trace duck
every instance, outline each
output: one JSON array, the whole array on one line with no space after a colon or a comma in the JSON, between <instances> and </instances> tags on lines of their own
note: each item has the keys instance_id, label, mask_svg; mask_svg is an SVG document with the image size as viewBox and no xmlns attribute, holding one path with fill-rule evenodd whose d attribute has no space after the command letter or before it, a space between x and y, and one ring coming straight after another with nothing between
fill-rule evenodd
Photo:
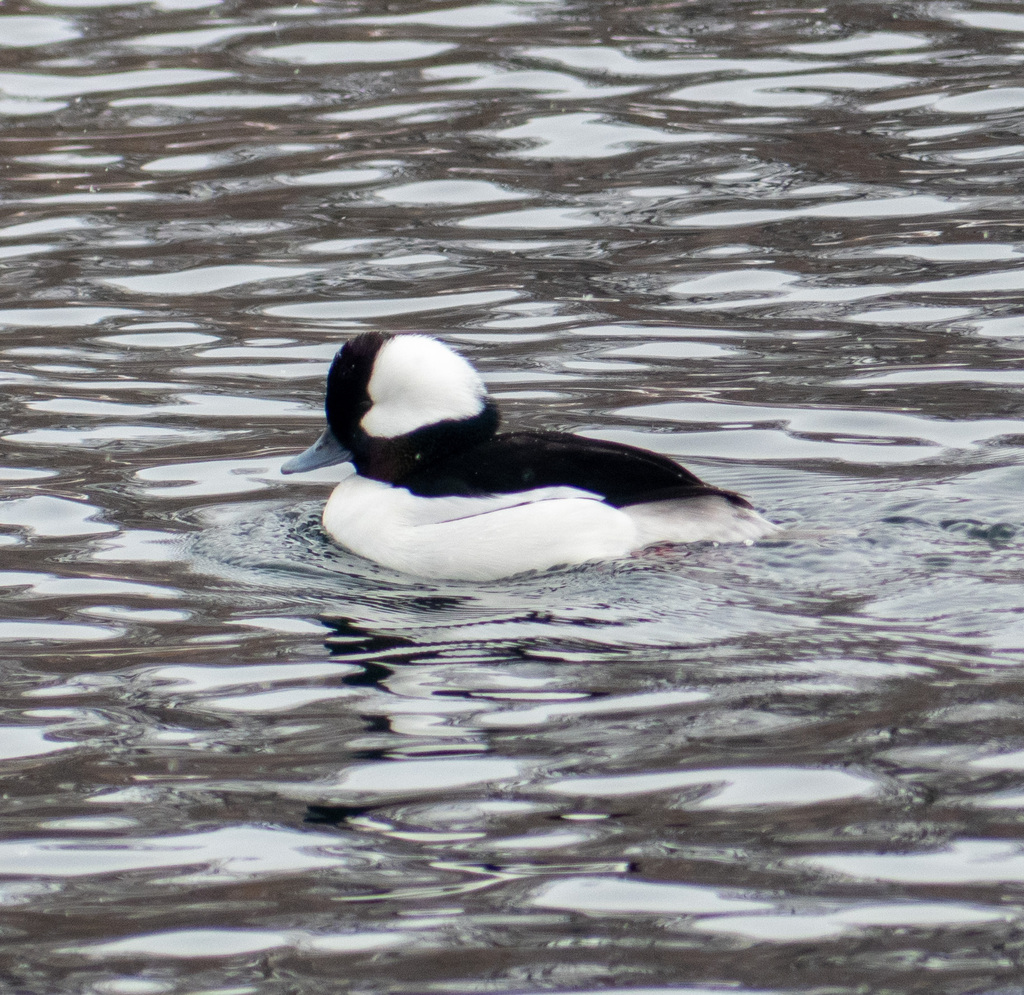
<instances>
[{"instance_id":1,"label":"duck","mask_svg":"<svg viewBox=\"0 0 1024 995\"><path fill-rule=\"evenodd\" d=\"M280 465L286 475L349 462L353 471L336 485L322 512L323 529L339 546L389 569L429 579L492 581L532 571L627 557L653 546L702 542L747 544L775 533L778 527L759 514L744 496L706 483L666 456L632 446L555 431L499 431L500 415L475 367L441 340L422 334L367 331L348 339L335 354L327 376L325 401L326 427L312 447Z\"/></svg>"}]
</instances>

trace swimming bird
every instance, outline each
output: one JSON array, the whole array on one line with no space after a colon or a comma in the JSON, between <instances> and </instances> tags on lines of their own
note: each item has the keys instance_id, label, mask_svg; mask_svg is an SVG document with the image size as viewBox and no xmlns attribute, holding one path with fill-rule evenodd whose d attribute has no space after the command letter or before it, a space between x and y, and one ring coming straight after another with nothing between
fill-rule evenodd
<instances>
[{"instance_id":1,"label":"swimming bird","mask_svg":"<svg viewBox=\"0 0 1024 995\"><path fill-rule=\"evenodd\" d=\"M325 532L346 549L392 569L429 578L491 580L555 566L622 557L657 543L748 542L778 530L738 494L710 485L665 456L626 445L557 432L529 431L498 433L499 414L478 373L467 360L439 340L421 334L365 332L344 343L328 372L325 405L327 427L311 448L281 465L285 475L349 461L356 471L337 484L322 513Z\"/></svg>"}]
</instances>

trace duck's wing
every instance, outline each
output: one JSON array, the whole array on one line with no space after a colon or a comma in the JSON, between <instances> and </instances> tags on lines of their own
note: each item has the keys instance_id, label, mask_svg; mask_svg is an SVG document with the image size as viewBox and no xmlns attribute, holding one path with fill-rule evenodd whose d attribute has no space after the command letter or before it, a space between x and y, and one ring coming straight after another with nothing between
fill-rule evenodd
<instances>
[{"instance_id":1,"label":"duck's wing","mask_svg":"<svg viewBox=\"0 0 1024 995\"><path fill-rule=\"evenodd\" d=\"M543 502L573 499L600 503L602 499L599 495L581 489L565 486L557 486L531 489L523 492L464 495L443 494L411 507L407 514L408 523L415 526L446 524L467 520L511 509Z\"/></svg>"},{"instance_id":2,"label":"duck's wing","mask_svg":"<svg viewBox=\"0 0 1024 995\"><path fill-rule=\"evenodd\" d=\"M709 485L665 456L622 444L561 433L524 432L497 435L482 443L433 462L395 482L418 495L431 497L445 495L467 496L509 494L554 487L569 487L595 494L616 508L652 501L716 495L744 508L750 504L739 495Z\"/></svg>"}]
</instances>

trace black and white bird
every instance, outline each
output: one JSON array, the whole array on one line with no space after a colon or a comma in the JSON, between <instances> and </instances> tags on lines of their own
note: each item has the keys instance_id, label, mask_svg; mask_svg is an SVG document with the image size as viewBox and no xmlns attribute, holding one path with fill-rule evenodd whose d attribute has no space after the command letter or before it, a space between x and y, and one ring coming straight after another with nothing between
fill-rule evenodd
<instances>
[{"instance_id":1,"label":"black and white bird","mask_svg":"<svg viewBox=\"0 0 1024 995\"><path fill-rule=\"evenodd\" d=\"M323 511L323 528L339 545L386 567L429 578L491 580L533 570L625 556L656 543L749 542L778 531L743 496L705 483L667 457L634 447L557 432L498 432L499 414L475 368L446 345L425 335L367 332L343 344L328 372L325 406L328 425L313 447L281 465L286 475L349 461L356 471L336 486Z\"/></svg>"}]
</instances>

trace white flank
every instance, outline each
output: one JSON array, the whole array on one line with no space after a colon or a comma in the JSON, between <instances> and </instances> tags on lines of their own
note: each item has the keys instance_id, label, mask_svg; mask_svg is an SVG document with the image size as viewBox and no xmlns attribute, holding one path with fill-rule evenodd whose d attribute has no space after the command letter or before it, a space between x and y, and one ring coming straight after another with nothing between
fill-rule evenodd
<instances>
[{"instance_id":1,"label":"white flank","mask_svg":"<svg viewBox=\"0 0 1024 995\"><path fill-rule=\"evenodd\" d=\"M547 488L521 494L479 498L451 497L428 498L414 496L407 490L354 475L337 486L323 511L324 528L341 546L392 569L425 577L476 580L490 580L554 566L624 556L637 545L637 530L627 516L592 495L569 488Z\"/></svg>"},{"instance_id":2,"label":"white flank","mask_svg":"<svg viewBox=\"0 0 1024 995\"><path fill-rule=\"evenodd\" d=\"M435 579L493 580L532 570L621 557L656 542L682 543L700 541L741 542L759 538L779 530L755 512L714 496L660 502L617 509L606 504L595 494L569 487L538 488L527 492L480 497L418 497L402 488L354 475L337 485L323 512L323 525L335 541L357 554L395 570Z\"/></svg>"},{"instance_id":3,"label":"white flank","mask_svg":"<svg viewBox=\"0 0 1024 995\"><path fill-rule=\"evenodd\" d=\"M371 437L394 438L440 421L470 418L480 413L487 391L479 375L467 361L437 340L421 335L400 335L386 342L377 353L368 387L372 406L360 422L362 427Z\"/></svg>"}]
</instances>

